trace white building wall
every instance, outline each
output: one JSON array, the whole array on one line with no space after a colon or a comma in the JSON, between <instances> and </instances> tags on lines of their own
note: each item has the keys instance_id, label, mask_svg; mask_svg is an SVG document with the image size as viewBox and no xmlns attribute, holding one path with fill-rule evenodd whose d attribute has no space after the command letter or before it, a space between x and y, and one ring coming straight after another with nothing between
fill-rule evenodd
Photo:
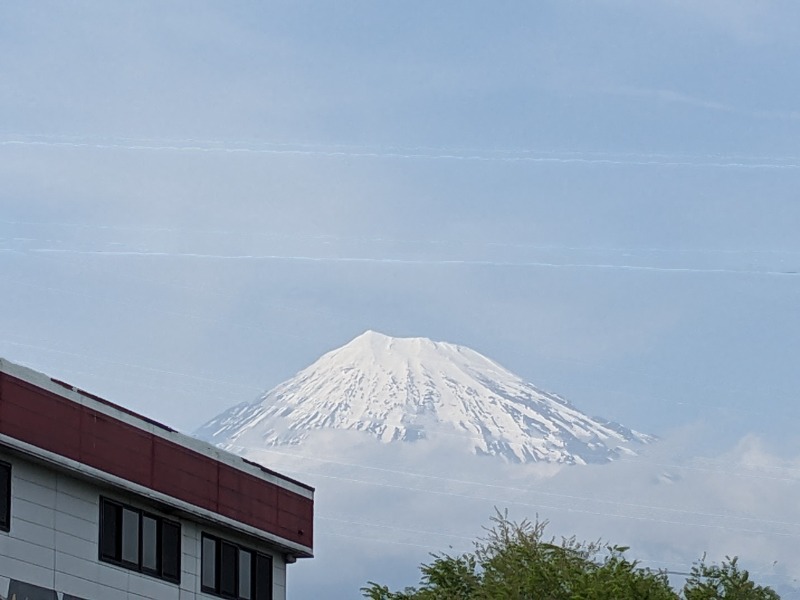
<instances>
[{"instance_id":1,"label":"white building wall","mask_svg":"<svg viewBox=\"0 0 800 600\"><path fill-rule=\"evenodd\" d=\"M114 600L143 599L164 600L213 599L218 597L200 592L200 550L203 531L273 556L273 600L286 600L286 567L282 554L271 551L270 546L254 544L252 539L223 529L206 527L188 520L180 519L182 535L181 580L179 585L100 561L98 557L99 521L99 499L101 495L159 514L145 499L113 490L105 490L63 472L0 451L0 459L12 465L11 532L0 532L0 596L4 597L11 578L38 586L65 593L91 600ZM176 520L174 515L166 515L169 519Z\"/></svg>"}]
</instances>

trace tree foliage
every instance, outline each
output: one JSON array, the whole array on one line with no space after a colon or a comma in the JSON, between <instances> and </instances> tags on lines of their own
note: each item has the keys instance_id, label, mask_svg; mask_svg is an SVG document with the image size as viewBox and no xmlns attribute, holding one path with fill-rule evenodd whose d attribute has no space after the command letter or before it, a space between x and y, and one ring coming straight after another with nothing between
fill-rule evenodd
<instances>
[{"instance_id":1,"label":"tree foliage","mask_svg":"<svg viewBox=\"0 0 800 600\"><path fill-rule=\"evenodd\" d=\"M474 551L458 555L434 554L431 563L420 565L421 576L419 586L393 592L386 586L371 581L362 590L364 597L373 600L713 600L779 600L779 596L770 588L759 586L750 580L748 572L739 569L736 558L728 559L720 565L708 565L703 558L695 564L683 589L677 593L670 585L667 572L643 568L626 557L627 547L606 545L601 542L579 542L574 537L558 541L544 537L546 522L532 521L513 522L498 511L485 537L476 541Z\"/></svg>"},{"instance_id":2,"label":"tree foliage","mask_svg":"<svg viewBox=\"0 0 800 600\"><path fill-rule=\"evenodd\" d=\"M721 565L707 565L704 558L694 565L690 576L684 588L684 594L685 600L713 600L723 598L727 600L780 600L779 595L771 588L758 585L750 579L748 571L739 569L737 557L727 557Z\"/></svg>"}]
</instances>

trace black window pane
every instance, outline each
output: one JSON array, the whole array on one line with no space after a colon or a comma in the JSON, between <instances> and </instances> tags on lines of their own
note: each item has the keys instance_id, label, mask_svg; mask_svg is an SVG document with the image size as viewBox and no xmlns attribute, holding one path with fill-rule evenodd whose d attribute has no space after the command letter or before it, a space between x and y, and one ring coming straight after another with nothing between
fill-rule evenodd
<instances>
[{"instance_id":1,"label":"black window pane","mask_svg":"<svg viewBox=\"0 0 800 600\"><path fill-rule=\"evenodd\" d=\"M123 507L122 512L122 561L133 564L139 565L139 513Z\"/></svg>"},{"instance_id":2,"label":"black window pane","mask_svg":"<svg viewBox=\"0 0 800 600\"><path fill-rule=\"evenodd\" d=\"M243 600L252 600L252 578L253 570L252 566L253 560L253 555L248 551L240 549L239 554L239 582L238 597Z\"/></svg>"},{"instance_id":3,"label":"black window pane","mask_svg":"<svg viewBox=\"0 0 800 600\"><path fill-rule=\"evenodd\" d=\"M101 504L101 539L100 543L101 557L109 560L120 561L120 551L121 507L108 501L103 500Z\"/></svg>"},{"instance_id":4,"label":"black window pane","mask_svg":"<svg viewBox=\"0 0 800 600\"><path fill-rule=\"evenodd\" d=\"M10 502L11 480L11 469L10 465L4 463L0 463L0 529L8 530L10 525Z\"/></svg>"},{"instance_id":5,"label":"black window pane","mask_svg":"<svg viewBox=\"0 0 800 600\"><path fill-rule=\"evenodd\" d=\"M101 560L113 562L131 570L142 572L148 575L180 583L181 533L180 524L114 501L100 498L100 509L99 555Z\"/></svg>"},{"instance_id":6,"label":"black window pane","mask_svg":"<svg viewBox=\"0 0 800 600\"><path fill-rule=\"evenodd\" d=\"M142 519L141 535L142 537L142 558L141 565L143 569L156 572L158 571L158 521L154 518L143 514Z\"/></svg>"},{"instance_id":7,"label":"black window pane","mask_svg":"<svg viewBox=\"0 0 800 600\"><path fill-rule=\"evenodd\" d=\"M257 553L256 558L255 591L255 600L272 600L272 562L271 558Z\"/></svg>"},{"instance_id":8,"label":"black window pane","mask_svg":"<svg viewBox=\"0 0 800 600\"><path fill-rule=\"evenodd\" d=\"M202 587L215 590L217 589L216 582L216 568L217 540L203 536L202 545L202 564L201 581Z\"/></svg>"},{"instance_id":9,"label":"black window pane","mask_svg":"<svg viewBox=\"0 0 800 600\"><path fill-rule=\"evenodd\" d=\"M235 597L238 578L237 560L238 548L231 544L222 541L220 551L220 594Z\"/></svg>"},{"instance_id":10,"label":"black window pane","mask_svg":"<svg viewBox=\"0 0 800 600\"><path fill-rule=\"evenodd\" d=\"M179 524L168 521L162 521L162 573L163 577L172 579L177 581L180 577L180 557L181 553L180 534L180 528Z\"/></svg>"}]
</instances>

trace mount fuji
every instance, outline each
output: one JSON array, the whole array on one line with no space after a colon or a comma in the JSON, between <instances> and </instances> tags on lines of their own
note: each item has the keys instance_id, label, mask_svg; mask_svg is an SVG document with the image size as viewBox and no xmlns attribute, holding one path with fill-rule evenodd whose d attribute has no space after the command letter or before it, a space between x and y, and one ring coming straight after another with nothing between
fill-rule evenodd
<instances>
[{"instance_id":1,"label":"mount fuji","mask_svg":"<svg viewBox=\"0 0 800 600\"><path fill-rule=\"evenodd\" d=\"M394 338L369 330L347 344L328 353L290 379L273 388L253 402L240 404L228 409L199 428L194 435L227 449L299 445L315 430L356 430L388 443L411 442L443 435L460 437L474 454L493 455L514 463L545 462L568 464L604 463L636 452L635 447L654 441L653 437L600 418L587 416L562 397L541 390L486 357L466 347L422 338Z\"/></svg>"}]
</instances>

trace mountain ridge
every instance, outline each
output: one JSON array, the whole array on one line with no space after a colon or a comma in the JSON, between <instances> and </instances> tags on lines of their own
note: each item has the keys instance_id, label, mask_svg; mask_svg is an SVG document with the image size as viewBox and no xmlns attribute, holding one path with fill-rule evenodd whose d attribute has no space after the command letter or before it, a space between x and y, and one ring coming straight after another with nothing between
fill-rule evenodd
<instances>
[{"instance_id":1,"label":"mountain ridge","mask_svg":"<svg viewBox=\"0 0 800 600\"><path fill-rule=\"evenodd\" d=\"M601 463L635 452L634 448L655 439L608 420L586 416L561 396L541 390L485 356L464 346L422 338L395 338L369 330L343 346L329 352L291 378L268 391L253 402L233 406L199 428L194 434L222 447L299 445L315 430L343 429L361 431L385 443L410 442L441 434L462 437L474 453L499 456L510 462L550 462L572 464Z\"/></svg>"}]
</instances>

